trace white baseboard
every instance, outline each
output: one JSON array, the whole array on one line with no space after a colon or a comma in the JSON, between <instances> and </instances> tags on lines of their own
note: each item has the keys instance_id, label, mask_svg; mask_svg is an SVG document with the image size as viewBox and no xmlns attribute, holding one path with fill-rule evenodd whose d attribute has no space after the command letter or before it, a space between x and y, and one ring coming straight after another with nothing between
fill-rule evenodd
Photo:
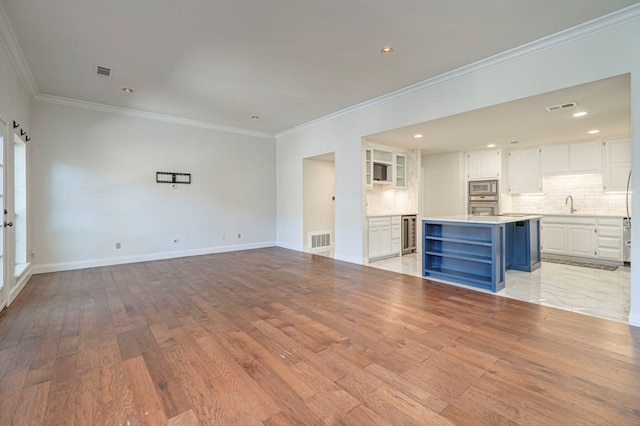
<instances>
[{"instance_id":1,"label":"white baseboard","mask_svg":"<svg viewBox=\"0 0 640 426\"><path fill-rule=\"evenodd\" d=\"M33 274L33 269L34 269L32 265L28 265L20 275L17 279L12 289L10 289L8 297L8 305L11 304L22 290Z\"/></svg>"},{"instance_id":2,"label":"white baseboard","mask_svg":"<svg viewBox=\"0 0 640 426\"><path fill-rule=\"evenodd\" d=\"M365 264L365 259L364 259L360 257L350 256L337 253L334 253L334 259L337 260L356 264L361 265Z\"/></svg>"},{"instance_id":3,"label":"white baseboard","mask_svg":"<svg viewBox=\"0 0 640 426\"><path fill-rule=\"evenodd\" d=\"M41 265L37 265L32 268L32 274L38 274L81 269L114 265L135 263L168 259L194 256L237 251L270 247L276 246L275 242L263 242L259 243L254 243L215 247L211 247L200 249L187 250L171 252L162 252L122 257L103 258L69 262L53 263Z\"/></svg>"},{"instance_id":4,"label":"white baseboard","mask_svg":"<svg viewBox=\"0 0 640 426\"><path fill-rule=\"evenodd\" d=\"M275 245L282 248L298 251L300 252L304 252L304 246L302 245L298 245L278 241Z\"/></svg>"},{"instance_id":5,"label":"white baseboard","mask_svg":"<svg viewBox=\"0 0 640 426\"><path fill-rule=\"evenodd\" d=\"M629 317L629 322L628 320L629 325L637 327L640 327L640 313L630 312Z\"/></svg>"}]
</instances>

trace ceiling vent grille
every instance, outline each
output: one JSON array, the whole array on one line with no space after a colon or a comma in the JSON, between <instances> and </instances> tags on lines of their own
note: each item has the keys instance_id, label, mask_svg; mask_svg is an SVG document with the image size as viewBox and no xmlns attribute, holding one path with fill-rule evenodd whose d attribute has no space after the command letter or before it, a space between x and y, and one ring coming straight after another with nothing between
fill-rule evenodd
<instances>
[{"instance_id":1,"label":"ceiling vent grille","mask_svg":"<svg viewBox=\"0 0 640 426\"><path fill-rule=\"evenodd\" d=\"M566 103L557 105L549 106L545 108L548 112L550 112L567 109L576 107L578 103L574 102L568 102L570 103Z\"/></svg>"},{"instance_id":2,"label":"ceiling vent grille","mask_svg":"<svg viewBox=\"0 0 640 426\"><path fill-rule=\"evenodd\" d=\"M111 69L106 67L100 66L96 66L96 75L109 78L111 77Z\"/></svg>"}]
</instances>

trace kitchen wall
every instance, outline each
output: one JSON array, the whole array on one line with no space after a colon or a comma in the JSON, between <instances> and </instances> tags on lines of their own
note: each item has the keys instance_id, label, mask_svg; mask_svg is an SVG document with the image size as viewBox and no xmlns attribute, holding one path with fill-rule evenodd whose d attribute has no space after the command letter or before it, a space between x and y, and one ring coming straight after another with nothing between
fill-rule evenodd
<instances>
[{"instance_id":1,"label":"kitchen wall","mask_svg":"<svg viewBox=\"0 0 640 426\"><path fill-rule=\"evenodd\" d=\"M620 193L603 193L603 177L602 173L590 174L543 176L543 194L537 195L511 195L512 212L527 213L554 214L570 214L570 204L565 204L566 196L571 195L574 201L575 214L626 216L626 194ZM631 210L631 195L629 201Z\"/></svg>"},{"instance_id":2,"label":"kitchen wall","mask_svg":"<svg viewBox=\"0 0 640 426\"><path fill-rule=\"evenodd\" d=\"M422 157L422 166L424 170L423 193L423 216L457 215L466 213L465 196L466 187L464 169L464 152L449 153L430 155L426 155Z\"/></svg>"},{"instance_id":3,"label":"kitchen wall","mask_svg":"<svg viewBox=\"0 0 640 426\"><path fill-rule=\"evenodd\" d=\"M275 245L275 140L188 126L34 101L32 153L30 173L32 194L32 249L35 253L36 271L42 272L210 253ZM192 184L175 186L155 182L155 171L191 173ZM116 243L121 243L121 249L116 249Z\"/></svg>"},{"instance_id":4,"label":"kitchen wall","mask_svg":"<svg viewBox=\"0 0 640 426\"><path fill-rule=\"evenodd\" d=\"M420 150L407 151L407 185L406 189L393 189L391 184L374 184L372 189L368 189L366 194L367 210L366 208L367 215L408 214L419 214L420 172Z\"/></svg>"},{"instance_id":5,"label":"kitchen wall","mask_svg":"<svg viewBox=\"0 0 640 426\"><path fill-rule=\"evenodd\" d=\"M277 135L277 245L300 250L303 230L302 221L303 216L302 159L334 150L336 155L336 259L358 263L364 263L366 250L366 192L363 186L363 163L362 140L364 136L564 88L627 73L631 74L631 100L632 154L633 164L640 164L640 108L632 107L640 104L640 57L637 53L640 49L640 21L635 13L624 12L603 22L566 31L562 33L423 82L379 99L375 99L343 110ZM632 269L630 324L640 325L640 270ZM640 172L632 176L632 187L640 191ZM640 242L640 227L633 226L632 239ZM632 263L640 263L640 250L632 253Z\"/></svg>"}]
</instances>

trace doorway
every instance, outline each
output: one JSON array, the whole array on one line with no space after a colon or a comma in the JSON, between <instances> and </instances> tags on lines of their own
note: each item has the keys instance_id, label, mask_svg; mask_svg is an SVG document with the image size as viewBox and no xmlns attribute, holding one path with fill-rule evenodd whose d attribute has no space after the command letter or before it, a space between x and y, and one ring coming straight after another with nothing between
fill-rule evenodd
<instances>
[{"instance_id":1,"label":"doorway","mask_svg":"<svg viewBox=\"0 0 640 426\"><path fill-rule=\"evenodd\" d=\"M303 159L303 251L330 257L334 257L335 223L335 155L334 152Z\"/></svg>"}]
</instances>

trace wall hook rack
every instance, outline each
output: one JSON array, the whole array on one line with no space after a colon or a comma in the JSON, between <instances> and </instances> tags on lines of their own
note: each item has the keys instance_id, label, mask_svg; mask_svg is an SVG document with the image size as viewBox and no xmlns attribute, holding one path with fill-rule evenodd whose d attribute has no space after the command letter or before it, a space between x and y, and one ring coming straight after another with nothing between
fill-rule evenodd
<instances>
[{"instance_id":1,"label":"wall hook rack","mask_svg":"<svg viewBox=\"0 0 640 426\"><path fill-rule=\"evenodd\" d=\"M25 142L29 142L31 139L27 134L25 137Z\"/></svg>"},{"instance_id":2,"label":"wall hook rack","mask_svg":"<svg viewBox=\"0 0 640 426\"><path fill-rule=\"evenodd\" d=\"M23 130L25 129L20 129L20 136L25 136L26 134L27 133Z\"/></svg>"},{"instance_id":3,"label":"wall hook rack","mask_svg":"<svg viewBox=\"0 0 640 426\"><path fill-rule=\"evenodd\" d=\"M156 172L156 182L159 183L187 184L191 184L191 173L165 172Z\"/></svg>"},{"instance_id":4,"label":"wall hook rack","mask_svg":"<svg viewBox=\"0 0 640 426\"><path fill-rule=\"evenodd\" d=\"M13 127L14 129L20 127L19 123L17 123L14 119L13 122Z\"/></svg>"}]
</instances>

